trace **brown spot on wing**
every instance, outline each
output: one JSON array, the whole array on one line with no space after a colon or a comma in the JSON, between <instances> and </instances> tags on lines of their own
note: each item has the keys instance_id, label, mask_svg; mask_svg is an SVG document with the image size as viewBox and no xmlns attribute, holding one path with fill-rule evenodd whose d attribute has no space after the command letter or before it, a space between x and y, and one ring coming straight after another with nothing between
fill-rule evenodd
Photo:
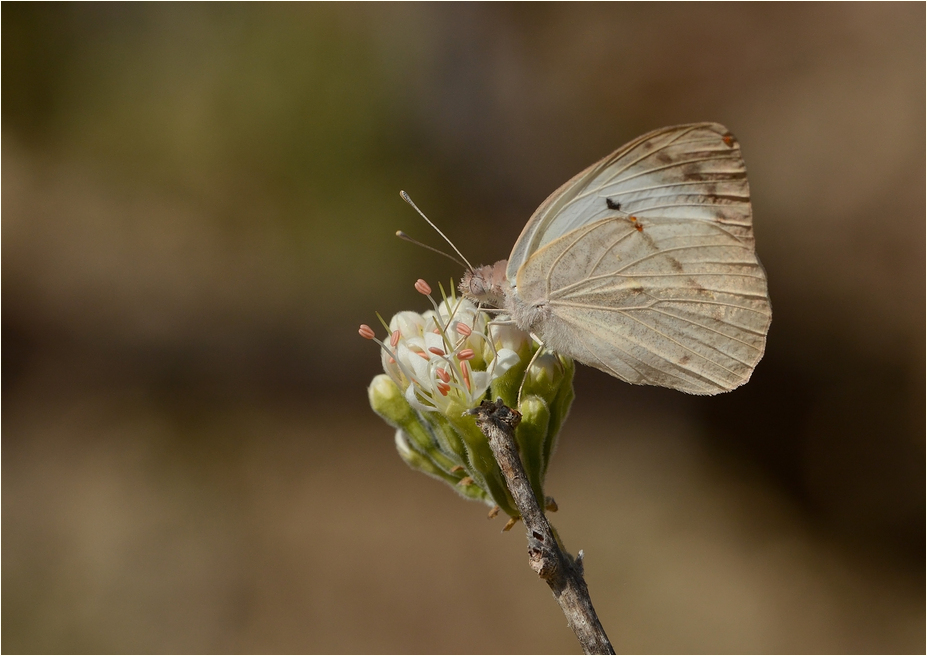
<instances>
[{"instance_id":1,"label":"brown spot on wing","mask_svg":"<svg viewBox=\"0 0 927 656\"><path fill-rule=\"evenodd\" d=\"M639 222L631 225L634 225L640 234L640 238L649 248L652 253L657 253L660 249L657 245L652 237L648 233L643 230L644 226Z\"/></svg>"},{"instance_id":2,"label":"brown spot on wing","mask_svg":"<svg viewBox=\"0 0 927 656\"><path fill-rule=\"evenodd\" d=\"M684 181L700 181L704 180L703 172L701 170L698 164L691 163L682 167L681 171Z\"/></svg>"}]
</instances>

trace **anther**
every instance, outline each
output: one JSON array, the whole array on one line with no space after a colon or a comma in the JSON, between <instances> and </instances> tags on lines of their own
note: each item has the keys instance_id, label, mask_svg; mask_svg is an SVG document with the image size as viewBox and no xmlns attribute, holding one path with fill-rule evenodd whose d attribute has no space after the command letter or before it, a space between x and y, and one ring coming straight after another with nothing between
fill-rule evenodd
<instances>
[{"instance_id":1,"label":"anther","mask_svg":"<svg viewBox=\"0 0 927 656\"><path fill-rule=\"evenodd\" d=\"M428 283L422 279L418 279L414 286L417 291L422 294L427 296L431 294L432 290Z\"/></svg>"},{"instance_id":2,"label":"anther","mask_svg":"<svg viewBox=\"0 0 927 656\"><path fill-rule=\"evenodd\" d=\"M365 324L362 324L359 329L358 332L363 338L371 340L375 338L375 333L372 328Z\"/></svg>"},{"instance_id":3,"label":"anther","mask_svg":"<svg viewBox=\"0 0 927 656\"><path fill-rule=\"evenodd\" d=\"M447 395L450 390L450 385L443 382L437 382L436 386L438 390L443 396L447 396Z\"/></svg>"},{"instance_id":4,"label":"anther","mask_svg":"<svg viewBox=\"0 0 927 656\"><path fill-rule=\"evenodd\" d=\"M471 335L472 331L470 327L463 323L458 323L456 326L456 331L461 335L467 337Z\"/></svg>"},{"instance_id":5,"label":"anther","mask_svg":"<svg viewBox=\"0 0 927 656\"><path fill-rule=\"evenodd\" d=\"M471 349L464 349L457 353L457 360L464 361L469 360L475 357L475 352Z\"/></svg>"},{"instance_id":6,"label":"anther","mask_svg":"<svg viewBox=\"0 0 927 656\"><path fill-rule=\"evenodd\" d=\"M401 335L399 330L395 330L391 335L390 342L391 346L395 348L398 344L400 340Z\"/></svg>"},{"instance_id":7,"label":"anther","mask_svg":"<svg viewBox=\"0 0 927 656\"><path fill-rule=\"evenodd\" d=\"M428 350L435 355L439 356L443 356L446 355L444 351L437 347L429 347Z\"/></svg>"},{"instance_id":8,"label":"anther","mask_svg":"<svg viewBox=\"0 0 927 656\"><path fill-rule=\"evenodd\" d=\"M438 376L443 382L448 383L450 380L450 374L446 370L442 368L437 368L436 372Z\"/></svg>"}]
</instances>

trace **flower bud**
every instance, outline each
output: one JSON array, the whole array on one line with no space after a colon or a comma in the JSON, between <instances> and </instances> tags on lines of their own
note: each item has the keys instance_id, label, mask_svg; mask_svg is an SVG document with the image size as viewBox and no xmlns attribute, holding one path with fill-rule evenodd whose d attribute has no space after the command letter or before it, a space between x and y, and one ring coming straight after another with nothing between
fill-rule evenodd
<instances>
[{"instance_id":1,"label":"flower bud","mask_svg":"<svg viewBox=\"0 0 927 656\"><path fill-rule=\"evenodd\" d=\"M459 493L466 497L488 503L488 498L485 492L476 484L463 484L464 475L459 472L448 472L442 469L433 461L413 448L409 442L409 437L401 429L397 429L395 436L395 443L400 456L409 466L433 477L444 481L450 485Z\"/></svg>"}]
</instances>

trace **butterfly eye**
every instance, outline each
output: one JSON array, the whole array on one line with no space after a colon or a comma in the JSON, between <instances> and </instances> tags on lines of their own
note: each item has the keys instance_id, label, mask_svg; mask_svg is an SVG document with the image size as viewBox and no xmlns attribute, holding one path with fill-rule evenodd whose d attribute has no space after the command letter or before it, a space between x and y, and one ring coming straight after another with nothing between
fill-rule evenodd
<instances>
[{"instance_id":1,"label":"butterfly eye","mask_svg":"<svg viewBox=\"0 0 927 656\"><path fill-rule=\"evenodd\" d=\"M461 282L460 289L461 292L475 298L481 298L487 291L484 281L481 275L471 270L466 272Z\"/></svg>"}]
</instances>

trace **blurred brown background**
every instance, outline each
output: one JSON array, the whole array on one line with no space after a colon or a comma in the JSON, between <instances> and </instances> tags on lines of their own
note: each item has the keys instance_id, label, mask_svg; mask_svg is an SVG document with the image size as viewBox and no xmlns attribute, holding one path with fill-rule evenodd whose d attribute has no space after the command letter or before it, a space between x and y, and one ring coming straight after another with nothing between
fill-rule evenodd
<instances>
[{"instance_id":1,"label":"blurred brown background","mask_svg":"<svg viewBox=\"0 0 927 656\"><path fill-rule=\"evenodd\" d=\"M426 308L411 283L460 275L457 266L391 236L399 227L434 245L440 241L397 196L405 188L472 261L504 258L533 209L564 180L633 137L663 125L721 121L739 137L750 173L758 250L768 272L775 313L766 354L749 386L715 399L629 386L584 367L547 487L561 507L553 518L571 550L585 549L592 598L617 650L635 652L924 652L925 494L925 5L909 4L129 5L4 3L2 10L2 583L4 652L578 652L578 647L549 592L527 566L524 537L436 482L406 468L394 451L391 431L367 408L365 386L378 370L377 348L356 336L356 325L401 310Z\"/></svg>"}]
</instances>

